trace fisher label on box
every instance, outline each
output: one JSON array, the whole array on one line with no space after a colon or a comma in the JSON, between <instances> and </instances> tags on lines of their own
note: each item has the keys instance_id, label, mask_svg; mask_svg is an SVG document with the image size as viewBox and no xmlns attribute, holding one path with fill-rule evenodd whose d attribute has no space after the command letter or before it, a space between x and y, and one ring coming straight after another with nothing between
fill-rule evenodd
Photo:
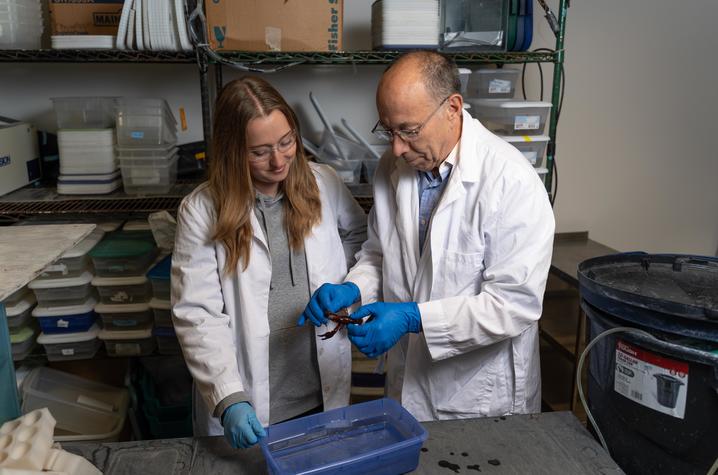
<instances>
[{"instance_id":1,"label":"fisher label on box","mask_svg":"<svg viewBox=\"0 0 718 475\"><path fill-rule=\"evenodd\" d=\"M618 339L616 348L615 381L614 390L629 399L642 405L663 413L680 419L684 419L689 373L689 367L688 363L667 358L622 341Z\"/></svg>"}]
</instances>

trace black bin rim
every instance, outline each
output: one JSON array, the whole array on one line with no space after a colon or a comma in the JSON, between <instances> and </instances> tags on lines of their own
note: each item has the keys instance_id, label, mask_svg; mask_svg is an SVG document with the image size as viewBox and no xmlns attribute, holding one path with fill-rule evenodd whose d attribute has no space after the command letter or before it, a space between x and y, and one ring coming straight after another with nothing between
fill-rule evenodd
<instances>
[{"instance_id":1,"label":"black bin rim","mask_svg":"<svg viewBox=\"0 0 718 475\"><path fill-rule=\"evenodd\" d=\"M591 258L580 263L578 267L579 284L583 298L600 308L601 304L592 300L604 299L661 313L699 320L718 322L718 258L714 257L685 254L652 254L639 252L613 254ZM619 277L624 270L626 278L644 274L642 289L632 288L624 282L610 282L608 276ZM685 292L662 292L659 283L664 284L672 279L676 288ZM655 288L652 288L652 276L655 276ZM700 282L700 285L692 284L692 281Z\"/></svg>"}]
</instances>

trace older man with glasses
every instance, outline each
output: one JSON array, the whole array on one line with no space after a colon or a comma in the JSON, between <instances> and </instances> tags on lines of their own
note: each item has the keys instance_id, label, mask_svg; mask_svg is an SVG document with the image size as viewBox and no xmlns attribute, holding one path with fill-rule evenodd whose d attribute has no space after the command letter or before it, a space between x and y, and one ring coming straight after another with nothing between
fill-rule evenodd
<instances>
[{"instance_id":1,"label":"older man with glasses","mask_svg":"<svg viewBox=\"0 0 718 475\"><path fill-rule=\"evenodd\" d=\"M368 237L343 285L324 284L313 295L300 320L310 319L315 325L326 324L325 312L333 312L361 301L362 305L350 317L365 320L363 325L348 325L349 338L365 354L373 358L387 353L387 394L399 400L419 421L540 412L540 379L538 325L552 250L554 218L542 181L519 151L490 132L464 111L456 66L446 56L433 52L413 52L400 57L382 76L377 91L378 122L372 131L391 142L391 150L382 157L374 181L374 207L370 215Z\"/></svg>"}]
</instances>

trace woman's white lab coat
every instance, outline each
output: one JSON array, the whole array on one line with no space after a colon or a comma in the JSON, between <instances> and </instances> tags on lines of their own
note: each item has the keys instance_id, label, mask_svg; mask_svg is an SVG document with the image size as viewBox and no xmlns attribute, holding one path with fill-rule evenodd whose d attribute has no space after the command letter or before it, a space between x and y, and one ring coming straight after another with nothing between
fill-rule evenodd
<instances>
[{"instance_id":1,"label":"woman's white lab coat","mask_svg":"<svg viewBox=\"0 0 718 475\"><path fill-rule=\"evenodd\" d=\"M202 185L182 201L178 215L178 224L172 263L172 301L174 326L188 366L204 404L195 399L194 415L195 435L220 435L223 431L217 419L210 417L217 404L226 397L239 391L247 393L261 423L266 426L269 422L269 329L267 309L272 267L267 242L255 214L250 213L254 232L248 269L228 276L223 273L227 254L222 244L211 240L216 221L216 213L207 185ZM366 216L334 171L327 166L311 163L311 167L318 184L322 206L322 220L305 240L310 292L325 282L341 283L356 252L365 238ZM351 371L351 348L345 332L340 332L328 340L316 339L317 356L325 410L343 406L349 403ZM317 334L328 331L325 326L315 330Z\"/></svg>"},{"instance_id":2,"label":"woman's white lab coat","mask_svg":"<svg viewBox=\"0 0 718 475\"><path fill-rule=\"evenodd\" d=\"M541 314L542 300L552 253L554 218L545 189L536 173L518 150L489 132L477 121L464 112L458 162L435 209L427 236L425 252L420 256L418 245L418 188L416 171L399 158L385 155L379 164L374 183L374 207L369 217L368 238L347 278L359 286L364 304L377 299L392 302L417 301L421 314L423 333L406 335L388 354L388 394L398 399L419 420L449 419L519 413L540 412L540 372L537 322Z\"/></svg>"}]
</instances>

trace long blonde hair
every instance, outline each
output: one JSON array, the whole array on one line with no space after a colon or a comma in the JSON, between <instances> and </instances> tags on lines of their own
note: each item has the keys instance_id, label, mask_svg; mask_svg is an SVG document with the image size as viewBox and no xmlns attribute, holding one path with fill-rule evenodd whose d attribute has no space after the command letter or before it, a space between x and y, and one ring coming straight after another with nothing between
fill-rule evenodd
<instances>
[{"instance_id":1,"label":"long blonde hair","mask_svg":"<svg viewBox=\"0 0 718 475\"><path fill-rule=\"evenodd\" d=\"M296 156L291 163L287 178L279 185L284 194L283 204L285 213L284 223L291 248L296 251L302 249L304 239L321 220L321 205L318 187L303 149L299 124L296 115L277 90L261 78L247 76L231 81L223 87L217 99L213 120L213 132L210 148L209 187L217 214L217 221L214 231L213 239L222 243L227 251L227 259L223 271L230 275L236 271L239 261L244 271L248 266L253 233L251 221L255 200L255 190L250 173L246 132L248 124L253 119L267 116L276 109L283 113L297 137Z\"/></svg>"}]
</instances>

